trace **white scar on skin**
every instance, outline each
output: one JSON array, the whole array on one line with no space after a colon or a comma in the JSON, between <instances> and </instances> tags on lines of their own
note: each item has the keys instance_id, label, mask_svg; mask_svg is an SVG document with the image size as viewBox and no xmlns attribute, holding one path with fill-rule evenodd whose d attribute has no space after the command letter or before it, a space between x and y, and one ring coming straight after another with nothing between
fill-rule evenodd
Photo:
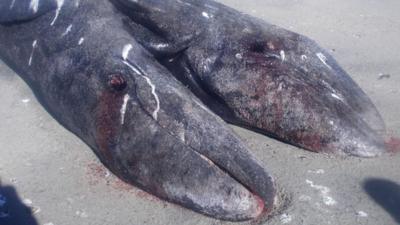
<instances>
[{"instance_id":1,"label":"white scar on skin","mask_svg":"<svg viewBox=\"0 0 400 225\"><path fill-rule=\"evenodd\" d=\"M280 52L280 56L283 63L285 61L286 57L285 51L281 50Z\"/></svg>"},{"instance_id":2,"label":"white scar on skin","mask_svg":"<svg viewBox=\"0 0 400 225\"><path fill-rule=\"evenodd\" d=\"M319 185L315 185L313 181L307 180L306 179L306 183L310 185L313 188L319 191L320 191L320 195L322 196L324 204L329 206L336 205L337 203L333 198L329 196L330 190L328 187L323 186Z\"/></svg>"},{"instance_id":3,"label":"white scar on skin","mask_svg":"<svg viewBox=\"0 0 400 225\"><path fill-rule=\"evenodd\" d=\"M133 47L131 44L128 44L124 46L122 52L122 57L124 61L126 61L129 55L129 54Z\"/></svg>"},{"instance_id":4,"label":"white scar on skin","mask_svg":"<svg viewBox=\"0 0 400 225\"><path fill-rule=\"evenodd\" d=\"M332 68L331 66L327 64L327 59L325 55L321 53L317 53L316 55L322 63L330 69L332 69Z\"/></svg>"},{"instance_id":5,"label":"white scar on skin","mask_svg":"<svg viewBox=\"0 0 400 225\"><path fill-rule=\"evenodd\" d=\"M14 7L16 0L13 0L10 5L9 9L12 9Z\"/></svg>"},{"instance_id":6,"label":"white scar on skin","mask_svg":"<svg viewBox=\"0 0 400 225\"><path fill-rule=\"evenodd\" d=\"M57 6L56 13L53 20L50 25L53 26L55 23L60 13L62 7L64 3L64 0L56 0L57 2Z\"/></svg>"},{"instance_id":7,"label":"white scar on skin","mask_svg":"<svg viewBox=\"0 0 400 225\"><path fill-rule=\"evenodd\" d=\"M72 27L74 25L70 24L66 29L64 33L63 32L62 36L66 36L70 31L71 33Z\"/></svg>"},{"instance_id":8,"label":"white scar on skin","mask_svg":"<svg viewBox=\"0 0 400 225\"><path fill-rule=\"evenodd\" d=\"M141 75L147 82L151 88L152 89L152 93L156 101L157 106L152 115L155 120L159 119L158 118L158 113L160 109L160 102L158 97L156 93L156 88L155 86L147 76Z\"/></svg>"},{"instance_id":9,"label":"white scar on skin","mask_svg":"<svg viewBox=\"0 0 400 225\"><path fill-rule=\"evenodd\" d=\"M39 5L39 0L31 0L29 8L35 13L37 13Z\"/></svg>"},{"instance_id":10,"label":"white scar on skin","mask_svg":"<svg viewBox=\"0 0 400 225\"><path fill-rule=\"evenodd\" d=\"M121 124L124 124L125 120L125 115L127 108L127 104L130 99L130 98L129 94L125 94L124 97L122 106L120 111L121 115Z\"/></svg>"},{"instance_id":11,"label":"white scar on skin","mask_svg":"<svg viewBox=\"0 0 400 225\"><path fill-rule=\"evenodd\" d=\"M159 49L161 48L164 48L168 47L168 44L164 43L161 43L154 46Z\"/></svg>"},{"instance_id":12,"label":"white scar on skin","mask_svg":"<svg viewBox=\"0 0 400 225\"><path fill-rule=\"evenodd\" d=\"M123 63L125 64L136 73L143 77L151 88L152 95L154 96L156 103L156 108L152 114L152 117L156 120L158 120L158 113L160 109L160 101L158 96L156 92L156 87L148 77L144 75L130 63L127 60L128 57L130 52L131 51L133 46L130 44L128 44L124 46L122 53Z\"/></svg>"},{"instance_id":13,"label":"white scar on skin","mask_svg":"<svg viewBox=\"0 0 400 225\"><path fill-rule=\"evenodd\" d=\"M37 46L37 40L34 40L32 44L32 49L28 64L30 66L31 66L33 58L34 52Z\"/></svg>"},{"instance_id":14,"label":"white scar on skin","mask_svg":"<svg viewBox=\"0 0 400 225\"><path fill-rule=\"evenodd\" d=\"M334 93L331 94L332 97L341 101L344 101L343 98L342 98L336 94Z\"/></svg>"},{"instance_id":15,"label":"white scar on skin","mask_svg":"<svg viewBox=\"0 0 400 225\"><path fill-rule=\"evenodd\" d=\"M82 45L85 39L83 37L81 38L80 39L78 43L78 45Z\"/></svg>"},{"instance_id":16,"label":"white scar on skin","mask_svg":"<svg viewBox=\"0 0 400 225\"><path fill-rule=\"evenodd\" d=\"M208 19L210 18L210 15L206 12L202 12L202 16Z\"/></svg>"}]
</instances>

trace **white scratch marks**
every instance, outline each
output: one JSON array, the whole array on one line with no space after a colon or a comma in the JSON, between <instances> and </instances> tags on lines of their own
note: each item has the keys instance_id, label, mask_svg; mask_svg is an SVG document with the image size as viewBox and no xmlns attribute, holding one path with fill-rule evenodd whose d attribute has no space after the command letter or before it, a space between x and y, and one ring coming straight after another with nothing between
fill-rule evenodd
<instances>
[{"instance_id":1,"label":"white scratch marks","mask_svg":"<svg viewBox=\"0 0 400 225\"><path fill-rule=\"evenodd\" d=\"M209 14L206 12L202 12L202 16L208 19L210 19L211 18Z\"/></svg>"},{"instance_id":2,"label":"white scratch marks","mask_svg":"<svg viewBox=\"0 0 400 225\"><path fill-rule=\"evenodd\" d=\"M321 196L322 196L324 204L328 206L332 206L337 204L337 203L330 195L329 197L330 189L327 187L323 186L314 184L314 182L309 180L306 180L306 183L310 185L310 187L311 187L319 191Z\"/></svg>"},{"instance_id":3,"label":"white scratch marks","mask_svg":"<svg viewBox=\"0 0 400 225\"><path fill-rule=\"evenodd\" d=\"M123 61L124 64L126 65L132 70L136 73L142 76L144 76L138 69L128 62L127 61Z\"/></svg>"},{"instance_id":4,"label":"white scratch marks","mask_svg":"<svg viewBox=\"0 0 400 225\"><path fill-rule=\"evenodd\" d=\"M128 44L124 46L122 52L122 57L124 61L126 61L129 55L129 54L133 47L131 44Z\"/></svg>"},{"instance_id":5,"label":"white scratch marks","mask_svg":"<svg viewBox=\"0 0 400 225\"><path fill-rule=\"evenodd\" d=\"M330 69L332 69L332 67L327 63L327 59L325 55L324 54L319 52L320 53L316 53L316 55L323 64Z\"/></svg>"},{"instance_id":6,"label":"white scratch marks","mask_svg":"<svg viewBox=\"0 0 400 225\"><path fill-rule=\"evenodd\" d=\"M34 52L37 46L37 40L34 40L32 44L32 49L28 64L30 66L31 66L33 58Z\"/></svg>"},{"instance_id":7,"label":"white scratch marks","mask_svg":"<svg viewBox=\"0 0 400 225\"><path fill-rule=\"evenodd\" d=\"M155 120L159 119L158 118L158 113L160 109L160 102L157 94L156 93L156 88L155 86L150 79L146 76L142 75L142 76L147 82L151 88L152 92L153 95L156 101L156 108L153 113L152 115Z\"/></svg>"},{"instance_id":8,"label":"white scratch marks","mask_svg":"<svg viewBox=\"0 0 400 225\"><path fill-rule=\"evenodd\" d=\"M283 50L281 50L280 53L280 57L283 63L285 61L286 57L285 51Z\"/></svg>"},{"instance_id":9,"label":"white scratch marks","mask_svg":"<svg viewBox=\"0 0 400 225\"><path fill-rule=\"evenodd\" d=\"M81 37L79 40L78 45L82 45L85 40L85 38Z\"/></svg>"},{"instance_id":10,"label":"white scratch marks","mask_svg":"<svg viewBox=\"0 0 400 225\"><path fill-rule=\"evenodd\" d=\"M309 58L305 55L301 55L301 59L304 61L308 59Z\"/></svg>"},{"instance_id":11,"label":"white scratch marks","mask_svg":"<svg viewBox=\"0 0 400 225\"><path fill-rule=\"evenodd\" d=\"M65 36L70 32L71 32L72 28L73 25L71 23L66 29L64 33L62 34L63 38Z\"/></svg>"},{"instance_id":12,"label":"white scratch marks","mask_svg":"<svg viewBox=\"0 0 400 225\"><path fill-rule=\"evenodd\" d=\"M14 7L16 0L13 0L10 5L9 9L12 9Z\"/></svg>"},{"instance_id":13,"label":"white scratch marks","mask_svg":"<svg viewBox=\"0 0 400 225\"><path fill-rule=\"evenodd\" d=\"M122 106L120 110L121 116L121 124L123 125L125 121L125 113L126 115L128 100L129 102L130 98L129 94L125 94L124 97Z\"/></svg>"},{"instance_id":14,"label":"white scratch marks","mask_svg":"<svg viewBox=\"0 0 400 225\"><path fill-rule=\"evenodd\" d=\"M53 20L50 25L53 26L55 23L60 13L61 9L64 4L64 0L56 0L57 2L57 6L56 13Z\"/></svg>"},{"instance_id":15,"label":"white scratch marks","mask_svg":"<svg viewBox=\"0 0 400 225\"><path fill-rule=\"evenodd\" d=\"M142 77L143 77L151 88L152 95L153 95L156 102L156 107L152 114L152 117L156 120L158 120L158 115L160 108L160 101L158 96L156 92L156 86L152 83L151 79L140 72L137 68L127 61L127 59L131 50L133 46L130 44L128 44L124 46L122 53L123 63L126 64L129 68Z\"/></svg>"},{"instance_id":16,"label":"white scratch marks","mask_svg":"<svg viewBox=\"0 0 400 225\"><path fill-rule=\"evenodd\" d=\"M39 6L39 0L31 0L30 3L29 8L36 14L38 10Z\"/></svg>"},{"instance_id":17,"label":"white scratch marks","mask_svg":"<svg viewBox=\"0 0 400 225\"><path fill-rule=\"evenodd\" d=\"M344 101L344 99L338 95L334 93L331 93L331 96L336 99L342 101Z\"/></svg>"}]
</instances>

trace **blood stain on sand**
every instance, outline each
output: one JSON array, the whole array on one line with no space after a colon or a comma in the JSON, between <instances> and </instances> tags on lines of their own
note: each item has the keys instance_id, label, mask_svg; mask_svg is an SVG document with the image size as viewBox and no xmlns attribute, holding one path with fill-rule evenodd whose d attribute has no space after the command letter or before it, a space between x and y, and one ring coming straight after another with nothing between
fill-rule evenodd
<instances>
[{"instance_id":1,"label":"blood stain on sand","mask_svg":"<svg viewBox=\"0 0 400 225\"><path fill-rule=\"evenodd\" d=\"M389 151L387 152L394 153L399 153L400 151L400 138L392 137L390 137L386 139L385 143L386 149Z\"/></svg>"},{"instance_id":2,"label":"blood stain on sand","mask_svg":"<svg viewBox=\"0 0 400 225\"><path fill-rule=\"evenodd\" d=\"M98 163L88 163L87 169L88 181L89 185L94 186L99 185L102 181L106 183L107 186L109 186L118 191L131 193L138 197L149 201L154 202L162 203L164 208L169 205L164 201L163 201L156 197L127 183L114 175L106 168L102 165Z\"/></svg>"}]
</instances>

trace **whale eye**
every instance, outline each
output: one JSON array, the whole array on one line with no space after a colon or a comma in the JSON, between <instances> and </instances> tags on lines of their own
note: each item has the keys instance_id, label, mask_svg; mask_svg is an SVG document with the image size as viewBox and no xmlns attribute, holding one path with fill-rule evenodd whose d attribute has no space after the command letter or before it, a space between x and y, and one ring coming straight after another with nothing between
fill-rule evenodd
<instances>
[{"instance_id":1,"label":"whale eye","mask_svg":"<svg viewBox=\"0 0 400 225\"><path fill-rule=\"evenodd\" d=\"M108 83L111 88L116 91L122 91L127 87L127 83L126 80L123 75L119 74L111 74L108 79Z\"/></svg>"},{"instance_id":2,"label":"whale eye","mask_svg":"<svg viewBox=\"0 0 400 225\"><path fill-rule=\"evenodd\" d=\"M264 53L265 51L266 50L264 45L263 44L259 42L256 42L250 45L250 49L248 49L252 52L259 53Z\"/></svg>"}]
</instances>

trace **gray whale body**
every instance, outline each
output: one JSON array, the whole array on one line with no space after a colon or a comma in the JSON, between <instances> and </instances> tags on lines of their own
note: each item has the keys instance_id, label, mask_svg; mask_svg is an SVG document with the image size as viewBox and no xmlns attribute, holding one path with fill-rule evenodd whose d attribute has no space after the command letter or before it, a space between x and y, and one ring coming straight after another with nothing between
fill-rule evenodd
<instances>
[{"instance_id":1,"label":"gray whale body","mask_svg":"<svg viewBox=\"0 0 400 225\"><path fill-rule=\"evenodd\" d=\"M307 38L243 14L211 0L148 0L144 1L112 0L71 0L5 0L0 2L0 57L26 81L41 103L56 120L90 146L106 167L123 180L163 199L215 218L233 221L251 220L271 213L276 203L276 189L273 178L225 122L237 124L315 152L330 152L367 157L375 156L384 152L383 141L377 132L385 129L382 119L370 100L327 53Z\"/></svg>"},{"instance_id":2,"label":"gray whale body","mask_svg":"<svg viewBox=\"0 0 400 225\"><path fill-rule=\"evenodd\" d=\"M184 1L170 0L163 1L151 0L130 1L126 0L113 0L114 4L131 19L128 23L132 35L147 49L179 80L185 85L212 110L227 122L248 128L311 151L334 153L364 157L374 157L386 152L382 135L385 131L385 125L377 109L368 97L361 89L327 52L310 39L301 35L270 24L210 0L188 0Z\"/></svg>"}]
</instances>

